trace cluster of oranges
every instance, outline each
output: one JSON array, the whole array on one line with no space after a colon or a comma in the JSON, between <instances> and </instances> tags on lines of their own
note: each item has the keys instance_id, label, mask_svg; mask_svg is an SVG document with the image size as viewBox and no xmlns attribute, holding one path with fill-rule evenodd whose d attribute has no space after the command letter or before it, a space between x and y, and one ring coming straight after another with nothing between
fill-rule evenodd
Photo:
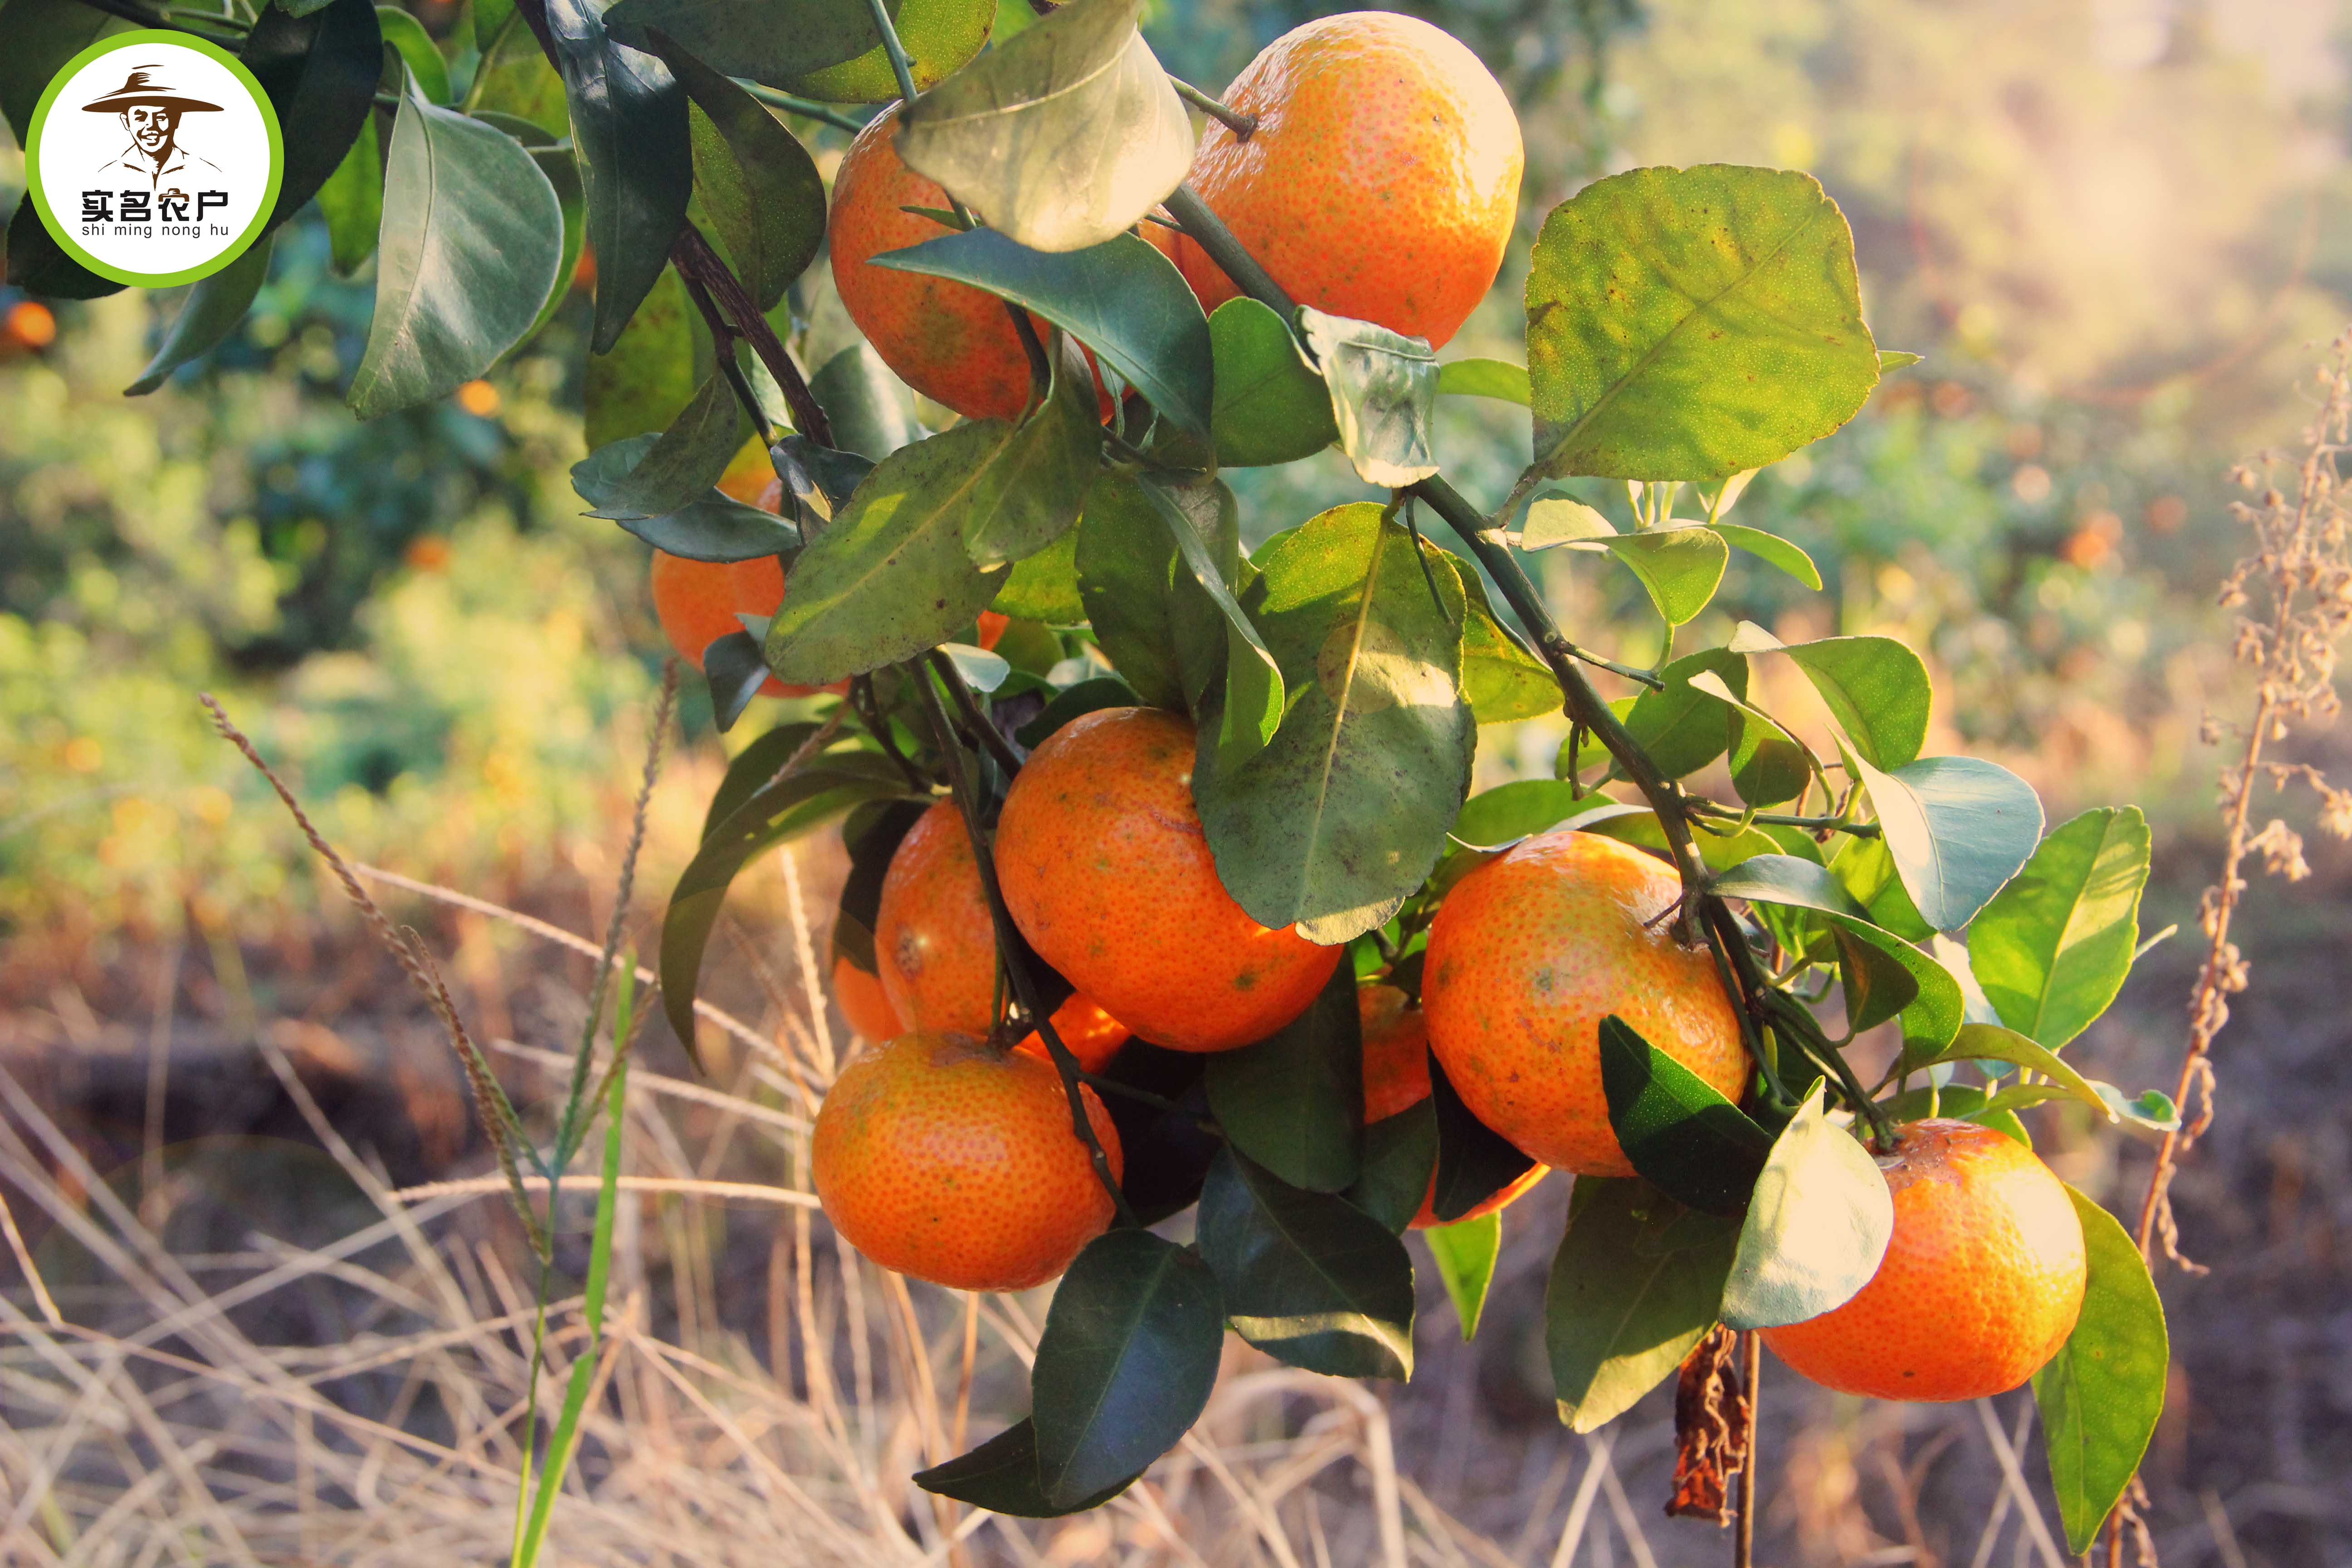
<instances>
[{"instance_id":1,"label":"cluster of oranges","mask_svg":"<svg viewBox=\"0 0 2352 1568\"><path fill-rule=\"evenodd\" d=\"M843 1007L873 1039L820 1108L814 1142L816 1192L840 1232L877 1262L950 1287L1016 1289L1055 1277L1114 1213L1040 1041L991 1045L1000 1003L990 920L963 821L945 802L929 810L904 840L884 879L873 978L840 960ZM1744 1093L1748 1071L1736 1017L1705 952L1681 947L1665 919L1680 889L1664 863L1618 842L1570 830L1537 835L1473 871L1449 892L1431 929L1419 999L1382 981L1359 987L1367 1123L1405 1111L1430 1094L1433 1053L1469 1109L1539 1163L1473 1213L1499 1210L1554 1168L1601 1177L1633 1174L1610 1125L1597 1047L1600 1020L1613 1012L1727 1097ZM1150 709L1107 709L1077 717L1043 742L1011 785L993 839L1003 899L1023 937L1076 987L1054 1021L1085 1069L1098 1072L1132 1036L1180 1051L1220 1052L1265 1037L1306 1009L1346 953L1252 921L1219 881L1190 790L1194 732L1183 718ZM2063 1188L2027 1150L1971 1122L1917 1122L1880 1162L1895 1199L1895 1238L1874 1283L1832 1313L1766 1334L1787 1363L1831 1386L1900 1398L1957 1399L2011 1388L2041 1365L2071 1331L2085 1283L2083 1237ZM1079 1096L1115 1177L1126 1169L1116 1130L1090 1087ZM1415 1226L1437 1223L1425 1199Z\"/></svg>"},{"instance_id":2,"label":"cluster of oranges","mask_svg":"<svg viewBox=\"0 0 2352 1568\"><path fill-rule=\"evenodd\" d=\"M817 1194L840 1232L877 1262L951 1288L1016 1290L1055 1278L1115 1213L1056 1070L1036 1036L1005 1043L995 938L963 818L941 802L908 832L883 881L872 973L839 958L834 981L844 1015L874 1043L846 1067L819 1111L813 1152ZM1475 1212L1498 1210L1553 1169L1607 1178L1633 1175L1610 1123L1597 1045L1600 1021L1613 1013L1724 1095L1741 1098L1749 1074L1738 1018L1706 953L1680 946L1666 918L1681 889L1662 861L1595 835L1558 830L1527 839L1456 883L1430 927L1418 997L1386 981L1359 987L1367 1122L1407 1111L1430 1094L1433 1055L1472 1112L1537 1163ZM1425 22L1367 12L1308 23L1271 45L1227 90L1226 103L1257 121L1247 135L1211 123L1188 183L1295 299L1444 344L1492 285L1514 222L1523 159L1519 128L1500 87L1464 46ZM1052 1022L1086 1072L1100 1072L1132 1037L1181 1052L1222 1052L1265 1038L1307 1009L1347 954L1251 920L1220 882L1191 791L1194 731L1179 715L1117 708L1076 718L1042 742L1011 784L992 841L1003 902L1024 940L1076 988ZM1915 1123L1879 1161L1895 1201L1895 1239L1875 1279L1843 1308L1766 1335L1787 1363L1830 1386L1899 1398L1960 1399L2015 1386L2071 1332L2086 1282L2083 1236L2063 1185L2023 1147L1973 1123ZM838 169L829 226L834 277L848 313L908 385L964 416L1017 418L1031 399L1029 360L1002 301L967 285L872 266L874 256L936 237L945 193L898 159L894 110L861 132ZM669 639L691 660L745 614L772 614L784 588L774 561L716 567L656 556L654 595ZM1143 227L1211 310L1237 290L1190 237L1149 222ZM1116 1127L1091 1087L1079 1086L1078 1105L1115 1181L1127 1168Z\"/></svg>"}]
</instances>

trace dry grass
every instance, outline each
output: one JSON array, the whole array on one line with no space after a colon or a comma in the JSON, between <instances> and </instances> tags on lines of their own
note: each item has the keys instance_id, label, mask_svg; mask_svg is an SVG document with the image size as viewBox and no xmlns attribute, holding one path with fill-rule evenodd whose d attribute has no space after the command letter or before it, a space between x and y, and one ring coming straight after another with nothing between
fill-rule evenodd
<instances>
[{"instance_id":1,"label":"dry grass","mask_svg":"<svg viewBox=\"0 0 2352 1568\"><path fill-rule=\"evenodd\" d=\"M1562 1194L1538 1194L1506 1257L1501 1324L1477 1347L1460 1346L1441 1296L1426 1304L1422 1378L1402 1394L1284 1369L1234 1342L1215 1397L1195 1433L1128 1494L1097 1514L1045 1523L1006 1520L931 1500L906 1478L1017 1415L1045 1298L945 1293L877 1270L835 1242L805 1187L808 1116L846 1045L825 1005L801 860L786 853L782 963L750 966L768 986L768 1027L710 1009L726 1085L632 1073L612 1312L583 1451L552 1520L553 1560L568 1563L1081 1563L1481 1568L1726 1561L1725 1534L1658 1517L1672 1455L1663 1405L1595 1440L1481 1407L1494 1347L1522 1347ZM383 1162L351 1146L304 1079L304 1025L263 1027L258 1050L320 1146L291 1205L250 1203L254 1185L284 1179L276 1152L152 1150L132 1168L162 1184L106 1176L16 1078L1 1078L0 1175L31 1209L21 1287L0 1301L0 1532L13 1561L47 1563L499 1562L510 1547L523 1421L553 1411L583 1337L577 1300L559 1287L547 1367L530 1390L532 1258L495 1172L395 1187ZM2048 1565L1968 1410L1823 1415L1811 1401L1802 1435L1785 1411L1767 1429L1788 1462L1765 1531L1805 1557L1874 1563L2016 1558ZM571 1068L568 1052L488 1041L531 1126L544 1126ZM1978 1500L1977 1518L1930 1541L1918 1524L1928 1468ZM557 1239L559 1268L580 1268L593 1183L578 1180Z\"/></svg>"}]
</instances>

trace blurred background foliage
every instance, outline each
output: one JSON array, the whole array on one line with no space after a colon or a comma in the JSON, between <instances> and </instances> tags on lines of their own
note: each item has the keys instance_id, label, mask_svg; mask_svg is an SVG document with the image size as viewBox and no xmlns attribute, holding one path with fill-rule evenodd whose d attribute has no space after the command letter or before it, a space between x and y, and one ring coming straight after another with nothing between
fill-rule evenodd
<instances>
[{"instance_id":1,"label":"blurred background foliage","mask_svg":"<svg viewBox=\"0 0 2352 1568\"><path fill-rule=\"evenodd\" d=\"M1520 238L1488 303L1446 352L1519 358L1526 249L1548 208L1594 175L1645 163L1756 162L1817 171L1854 224L1870 313L1883 343L1923 352L1846 430L1759 477L1738 517L1797 539L1828 580L1818 596L1743 560L1710 617L1751 618L1791 635L1892 629L1937 663L1941 739L2007 760L2045 790L2055 819L2091 799L2140 799L2167 833L2205 832L2200 716L2231 679L2211 591L2240 543L2222 510L2222 473L2242 451L2293 436L2305 346L2352 313L2352 117L2343 10L2289 0L1443 0L1412 7L1472 43L1520 104L1529 158ZM644 594L644 547L580 515L563 470L580 453L581 293L537 341L447 404L360 426L339 401L362 345L373 277L333 274L322 227L306 219L281 237L260 302L237 338L145 400L121 398L177 304L168 292L59 306L49 342L39 308L0 288L0 935L104 942L108 932L260 921L312 886L273 814L245 809L257 785L203 727L192 694L214 689L295 774L339 841L425 875L482 889L572 869L610 837L661 648ZM1214 87L1276 34L1329 7L1288 0L1158 0L1150 34L1172 71ZM1547 584L1581 638L1644 659L1660 636L1630 577L1555 552ZM1441 449L1471 494L1497 497L1526 457L1525 416L1505 405L1449 399ZM1234 476L1255 538L1364 492L1337 458ZM1541 720L1483 738L1482 773L1549 772L1561 727ZM821 267L795 296L814 363L840 333ZM846 137L801 121L828 173ZM457 8L417 0L428 29L453 37ZM704 756L717 755L698 693L688 714ZM22 159L4 150L0 199L14 204ZM1623 517L1623 496L1581 489Z\"/></svg>"}]
</instances>

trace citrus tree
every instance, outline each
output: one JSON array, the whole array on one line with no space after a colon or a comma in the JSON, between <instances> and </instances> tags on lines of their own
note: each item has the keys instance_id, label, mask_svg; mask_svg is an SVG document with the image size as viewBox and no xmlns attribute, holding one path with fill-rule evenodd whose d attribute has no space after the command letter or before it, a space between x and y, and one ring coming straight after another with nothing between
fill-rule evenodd
<instances>
[{"instance_id":1,"label":"citrus tree","mask_svg":"<svg viewBox=\"0 0 2352 1568\"><path fill-rule=\"evenodd\" d=\"M689 1049L705 946L733 876L764 848L839 819L853 863L834 939L839 1003L877 1046L843 1070L816 1121L814 1178L834 1224L878 1263L967 1290L1059 1283L1035 1355L1031 1416L917 1480L978 1507L1042 1517L1100 1505L1179 1441L1207 1401L1228 1329L1277 1359L1336 1377L1411 1376L1415 1228L1473 1333L1511 1199L1552 1168L1578 1178L1546 1308L1560 1416L1586 1432L1681 1370L1691 1409L1750 1415L1686 1425L1676 1508L1722 1517L1733 1470L1746 1521L1759 1345L1826 1385L1891 1398L1972 1398L2032 1380L2069 1543L2084 1549L2137 1468L2165 1387L2164 1319L2138 1251L2112 1217L2035 1160L2020 1110L2055 1099L2162 1128L2174 1107L2084 1079L2060 1052L2115 996L2135 956L2149 835L2135 808L2095 808L2048 832L2032 789L1988 761L1922 754L1934 695L1921 658L1884 636L1786 644L1747 624L1723 647L1675 648L1739 551L1818 589L1815 564L1791 542L1732 520L1748 476L1840 426L1908 355L1879 350L1862 316L1850 228L1816 181L1789 170L1649 167L1596 181L1544 217L1528 279L1526 364L1436 354L1493 282L1517 216L1522 148L1510 104L1470 51L1430 25L1382 13L1326 17L1275 42L1219 100L1166 76L1138 30L1140 0L1072 0L990 47L991 0L476 0L454 63L403 14L352 0L275 0L257 16L184 24L234 34L288 128L282 219L315 200L347 266L375 258L376 314L348 399L365 416L447 395L534 333L592 263L587 455L572 476L587 506L654 546L656 608L730 729L764 692L816 698L740 751L667 909L659 954L665 1008ZM1556 548L1638 578L1668 633L1654 668L1604 658L1556 625L1522 558ZM1334 505L1245 554L1226 468L1297 462L1334 446L1388 501ZM1525 405L1532 460L1490 510L1449 484L1431 432L1440 396ZM124 7L8 0L7 109ZM194 289L139 391L225 338L259 286L268 247ZM1479 727L1561 710L1571 726L1554 776L1469 794ZM835 285L864 339L806 374L792 287L827 246ZM13 280L65 298L102 293L22 210L9 231ZM1801 671L1828 714L1826 747L1763 705L1759 665ZM1558 488L1579 477L1627 484L1630 531ZM828 189L793 123L857 130ZM885 369L960 417L933 434L908 426ZM1192 1208L1190 1243L1150 1227Z\"/></svg>"}]
</instances>

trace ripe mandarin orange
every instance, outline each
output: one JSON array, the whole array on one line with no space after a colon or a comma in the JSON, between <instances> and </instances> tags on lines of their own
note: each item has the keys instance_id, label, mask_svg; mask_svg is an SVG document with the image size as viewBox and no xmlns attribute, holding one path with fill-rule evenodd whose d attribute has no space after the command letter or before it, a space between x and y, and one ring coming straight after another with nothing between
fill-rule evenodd
<instances>
[{"instance_id":1,"label":"ripe mandarin orange","mask_svg":"<svg viewBox=\"0 0 2352 1568\"><path fill-rule=\"evenodd\" d=\"M940 184L905 166L894 144L898 111L894 108L872 121L855 137L835 174L827 233L835 284L847 312L890 369L913 389L968 417L1018 418L1030 401L1031 372L1026 352L1002 300L967 284L873 266L872 256L924 243L953 232L940 222L904 208L948 209L950 201ZM1106 418L1111 410L1106 397L1100 408ZM1049 329L1036 322L1041 342Z\"/></svg>"},{"instance_id":2,"label":"ripe mandarin orange","mask_svg":"<svg viewBox=\"0 0 2352 1568\"><path fill-rule=\"evenodd\" d=\"M1359 988L1358 1005L1362 1040L1365 1118L1367 1125L1410 1110L1432 1094L1427 1061L1426 1016L1398 986L1374 983ZM1410 1226L1417 1229L1477 1218L1504 1208L1549 1173L1539 1163L1454 1220L1439 1221L1432 1206L1436 1177L1433 1171L1430 1191Z\"/></svg>"},{"instance_id":3,"label":"ripe mandarin orange","mask_svg":"<svg viewBox=\"0 0 2352 1568\"><path fill-rule=\"evenodd\" d=\"M1121 708L1090 711L1062 727L1037 748L1009 790L996 834L994 852L1003 895L1015 921L1036 951L1118 1021L1152 1043L1184 1051L1220 1051L1260 1039L1303 1011L1330 975L1344 950L1310 943L1290 928L1271 931L1250 919L1220 882L1191 792L1194 732L1187 720L1155 709Z\"/></svg>"},{"instance_id":4,"label":"ripe mandarin orange","mask_svg":"<svg viewBox=\"0 0 2352 1568\"><path fill-rule=\"evenodd\" d=\"M913 1028L987 1035L996 1017L996 947L992 921L961 814L951 802L941 801L928 809L902 840L886 873L876 925L875 942L880 982L891 1008ZM1055 1031L1087 1071L1099 1070L1130 1033L1082 993L1069 996L1053 1014ZM1045 1044L1033 1033L1017 1047L1044 1058Z\"/></svg>"},{"instance_id":5,"label":"ripe mandarin orange","mask_svg":"<svg viewBox=\"0 0 2352 1568\"><path fill-rule=\"evenodd\" d=\"M1059 1275L1081 1248L1108 1226L1115 1209L1073 1127L1061 1084L1052 1067L1028 1055L1001 1050L966 1034L914 1032L861 1051L842 1071L820 1107L812 1141L814 1183L824 1211L840 1234L877 1264L942 1286L976 1290L1015 1290L1034 1287ZM1091 1089L1080 1088L1089 1120L1117 1177L1123 1170L1117 1130Z\"/></svg>"},{"instance_id":6,"label":"ripe mandarin orange","mask_svg":"<svg viewBox=\"0 0 2352 1568\"><path fill-rule=\"evenodd\" d=\"M1791 1368L1831 1389L1897 1400L1957 1401L1997 1394L2026 1382L2064 1343L2076 1323L2086 1286L2086 1249L2079 1218L2063 1184L2032 1152L1992 1128L1939 1118L1904 1128L1894 1152L1876 1156L1892 1193L1895 1217L1887 1252L1874 1278L1846 1303L1817 1318L1762 1331L1764 1341Z\"/></svg>"},{"instance_id":7,"label":"ripe mandarin orange","mask_svg":"<svg viewBox=\"0 0 2352 1568\"><path fill-rule=\"evenodd\" d=\"M1524 158L1519 125L1500 85L1465 46L1425 21L1388 12L1353 12L1309 22L1271 43L1228 88L1223 101L1259 119L1248 139L1213 121L1202 137L1188 181L1202 200L1297 301L1444 344L1493 284L1514 226ZM1177 237L1174 258L1208 310L1239 291L1190 237Z\"/></svg>"},{"instance_id":8,"label":"ripe mandarin orange","mask_svg":"<svg viewBox=\"0 0 2352 1568\"><path fill-rule=\"evenodd\" d=\"M860 968L846 956L835 954L832 976L835 999L845 1021L860 1038L877 1041L893 1038L905 1031L905 1026L889 1001L877 976Z\"/></svg>"},{"instance_id":9,"label":"ripe mandarin orange","mask_svg":"<svg viewBox=\"0 0 2352 1568\"><path fill-rule=\"evenodd\" d=\"M782 566L776 556L764 556L734 563L697 562L655 549L651 569L651 591L657 619L674 650L697 670L702 668L704 652L712 641L744 629L737 615L772 616L782 602L785 581ZM782 484L770 473L764 484L731 470L718 486L740 500L757 497L756 505L772 513L781 512ZM782 683L771 675L759 689L761 697L804 696L817 691L844 689L840 684L823 688Z\"/></svg>"},{"instance_id":10,"label":"ripe mandarin orange","mask_svg":"<svg viewBox=\"0 0 2352 1568\"><path fill-rule=\"evenodd\" d=\"M1664 863L1617 841L1570 829L1531 837L1465 877L1447 896L1431 930L1424 969L1423 1001L1433 1048L1472 1112L1537 1161L1575 1173L1633 1175L1611 1127L1600 1069L1598 1026L1612 1012L1622 1016L1650 1042L1732 1100L1740 1097L1748 1070L1737 1018L1706 950L1682 946L1663 916L1679 896L1678 879Z\"/></svg>"}]
</instances>

